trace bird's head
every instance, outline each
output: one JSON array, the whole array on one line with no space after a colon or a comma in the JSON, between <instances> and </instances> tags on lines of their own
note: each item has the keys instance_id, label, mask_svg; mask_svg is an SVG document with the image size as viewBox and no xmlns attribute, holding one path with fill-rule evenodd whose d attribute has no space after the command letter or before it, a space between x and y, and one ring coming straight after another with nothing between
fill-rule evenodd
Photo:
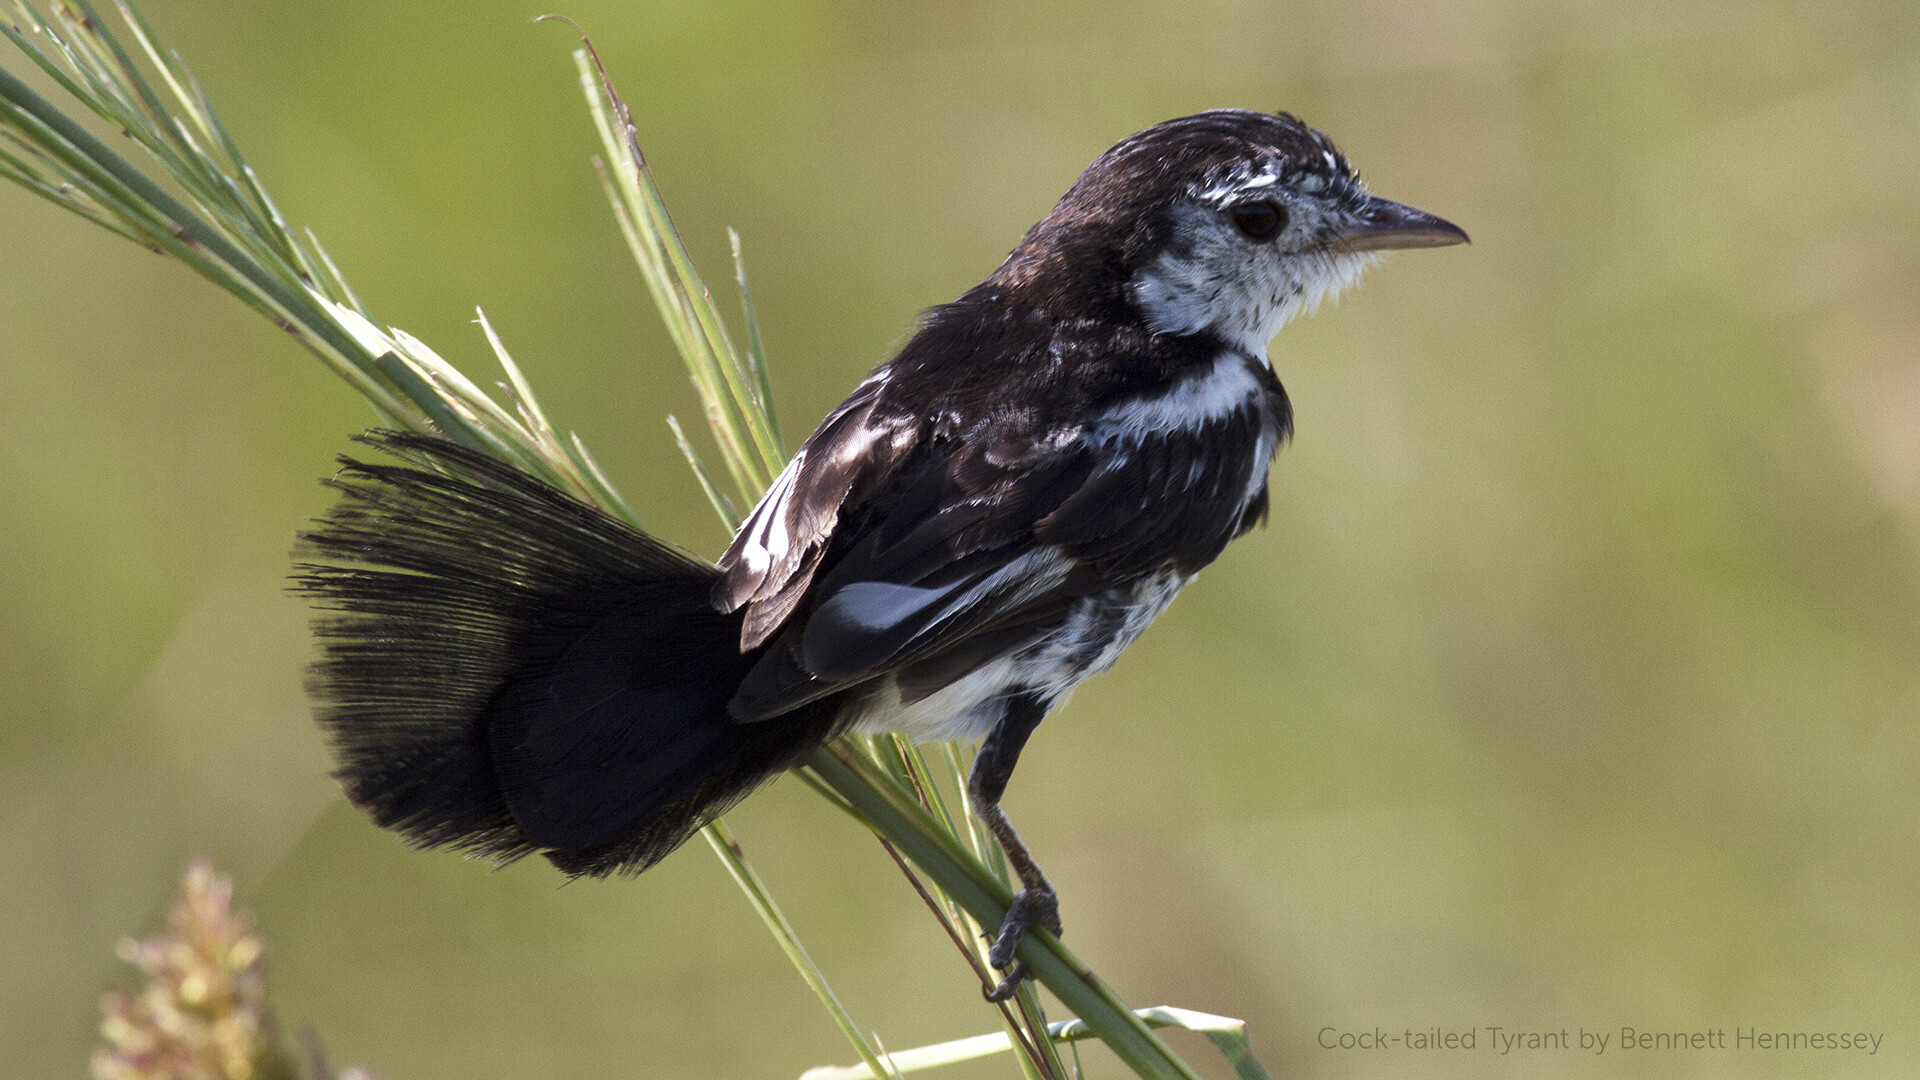
<instances>
[{"instance_id":1,"label":"bird's head","mask_svg":"<svg viewBox=\"0 0 1920 1080\"><path fill-rule=\"evenodd\" d=\"M1352 283L1384 250L1466 243L1465 231L1433 215L1371 194L1329 138L1286 114L1215 110L1155 125L1126 139L1096 159L1045 219L1034 226L987 286L1019 291L1058 318L1082 311L1100 317L1140 317L1158 332L1183 334L1207 331L1256 357L1287 320Z\"/></svg>"}]
</instances>

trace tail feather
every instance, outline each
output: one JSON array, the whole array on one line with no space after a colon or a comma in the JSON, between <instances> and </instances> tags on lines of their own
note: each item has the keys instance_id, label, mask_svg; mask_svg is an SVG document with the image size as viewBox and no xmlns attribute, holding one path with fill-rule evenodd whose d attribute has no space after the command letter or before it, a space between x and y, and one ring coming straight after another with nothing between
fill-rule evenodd
<instances>
[{"instance_id":1,"label":"tail feather","mask_svg":"<svg viewBox=\"0 0 1920 1080\"><path fill-rule=\"evenodd\" d=\"M505 862L539 850L571 875L640 871L658 861L710 819L835 732L832 705L813 705L768 724L735 724L725 706L758 653L739 653L739 616L716 613L708 599L719 571L509 466L438 438L381 431L358 439L399 459L402 465L369 464L346 458L330 483L343 497L301 540L295 588L325 612L316 622L325 649L310 678L320 717L340 756L339 774L352 801L420 847L450 847Z\"/></svg>"}]
</instances>

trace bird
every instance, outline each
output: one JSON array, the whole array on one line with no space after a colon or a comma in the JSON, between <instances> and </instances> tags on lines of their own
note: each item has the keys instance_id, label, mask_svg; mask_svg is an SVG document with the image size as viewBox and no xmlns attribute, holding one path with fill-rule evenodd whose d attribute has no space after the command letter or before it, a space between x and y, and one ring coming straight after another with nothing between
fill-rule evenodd
<instances>
[{"instance_id":1,"label":"bird","mask_svg":"<svg viewBox=\"0 0 1920 1080\"><path fill-rule=\"evenodd\" d=\"M967 784L974 808L1022 884L988 952L1000 980L986 995L1004 1001L1027 973L1015 949L1034 925L1061 934L1058 896L1000 807L1016 764L1034 729L1088 677L1104 671L1226 546L1268 517L1268 466L1292 431L1292 409L1266 349L1283 324L1350 286L1384 251L1468 242L1458 225L1372 194L1331 139L1289 114L1221 108L1149 126L1102 153L989 276L955 300L924 313L915 332L808 435L715 562L701 559L486 455L430 433L370 432L358 437L391 460L340 459L336 505L301 535L295 587L315 605L322 650L309 682L349 800L418 847L449 848L502 863L538 852L569 876L639 873L816 746L847 733L897 732L917 741L980 739Z\"/></svg>"}]
</instances>

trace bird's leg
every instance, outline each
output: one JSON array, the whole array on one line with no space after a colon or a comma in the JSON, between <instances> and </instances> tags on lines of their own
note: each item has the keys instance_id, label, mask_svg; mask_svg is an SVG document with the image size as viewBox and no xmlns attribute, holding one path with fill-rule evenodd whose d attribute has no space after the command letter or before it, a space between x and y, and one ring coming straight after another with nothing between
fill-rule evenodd
<instances>
[{"instance_id":1,"label":"bird's leg","mask_svg":"<svg viewBox=\"0 0 1920 1080\"><path fill-rule=\"evenodd\" d=\"M989 951L989 963L996 969L1008 972L999 984L985 993L989 1001L1007 1001L1020 981L1028 975L1024 963L1015 962L1015 952L1028 927L1038 924L1059 936L1062 932L1056 894L998 805L1024 744L1047 711L1044 701L1022 694L1011 699L1005 714L984 740L970 773L969 788L976 814L992 833L1024 887L1014 898Z\"/></svg>"}]
</instances>

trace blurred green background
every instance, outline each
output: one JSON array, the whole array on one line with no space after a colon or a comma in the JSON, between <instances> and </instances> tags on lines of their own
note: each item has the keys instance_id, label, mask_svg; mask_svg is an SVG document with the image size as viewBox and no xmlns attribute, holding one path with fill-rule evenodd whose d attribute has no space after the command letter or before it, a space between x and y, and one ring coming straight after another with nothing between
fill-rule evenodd
<instances>
[{"instance_id":1,"label":"blurred green background","mask_svg":"<svg viewBox=\"0 0 1920 1080\"><path fill-rule=\"evenodd\" d=\"M1920 166L1920 9L1908 1L915 4L573 3L634 110L669 201L709 274L724 281L725 225L743 232L788 431L796 438L904 337L916 313L983 277L1094 155L1138 127L1208 107L1288 108L1331 133L1381 192L1462 223L1474 247L1398 256L1338 307L1287 329L1271 349L1300 421L1273 474L1273 525L1234 546L1124 659L1042 728L1013 783L1008 807L1062 892L1070 943L1137 1005L1172 1004L1245 1018L1276 1077L1912 1076L1920 1073ZM301 694L306 615L284 591L291 534L329 502L316 481L369 411L274 328L187 272L8 187L0 197L0 1076L81 1076L118 936L154 930L189 853L213 855L268 938L280 1018L385 1078L780 1077L853 1056L700 843L636 881L569 884L537 861L503 870L404 849L343 804ZM195 68L291 218L316 229L374 311L480 375L492 369L471 309L483 305L559 421L580 431L657 531L711 555L724 541L661 420L698 412L600 196L567 34L519 4L148 0L148 14ZM960 962L873 841L790 779L749 800L730 820L859 1021L896 1049L994 1028ZM1493 1052L1487 1028L1879 1031L1881 1052ZM1483 1029L1475 1053L1320 1050L1325 1027ZM1210 1078L1228 1073L1201 1038L1173 1039ZM954 1080L1012 1075L1005 1060L949 1071Z\"/></svg>"}]
</instances>

